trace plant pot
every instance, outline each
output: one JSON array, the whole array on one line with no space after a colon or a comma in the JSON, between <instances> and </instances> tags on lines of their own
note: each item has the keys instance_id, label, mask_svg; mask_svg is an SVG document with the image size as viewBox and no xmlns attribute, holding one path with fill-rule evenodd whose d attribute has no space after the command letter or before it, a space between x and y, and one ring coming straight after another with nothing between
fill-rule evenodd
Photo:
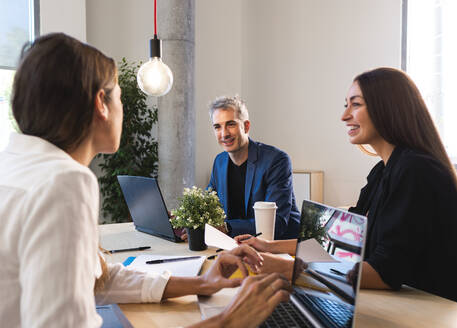
<instances>
[{"instance_id":1,"label":"plant pot","mask_svg":"<svg viewBox=\"0 0 457 328\"><path fill-rule=\"evenodd\" d=\"M200 228L195 229L191 228L186 228L186 233L187 231L189 249L193 251L201 251L207 249L207 246L204 241L204 232L205 232L204 228L198 227Z\"/></svg>"}]
</instances>

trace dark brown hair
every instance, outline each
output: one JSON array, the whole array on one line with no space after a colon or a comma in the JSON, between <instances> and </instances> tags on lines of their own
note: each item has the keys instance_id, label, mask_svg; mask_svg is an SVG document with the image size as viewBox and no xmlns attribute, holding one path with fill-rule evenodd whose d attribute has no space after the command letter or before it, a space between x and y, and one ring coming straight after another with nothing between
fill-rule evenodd
<instances>
[{"instance_id":1,"label":"dark brown hair","mask_svg":"<svg viewBox=\"0 0 457 328\"><path fill-rule=\"evenodd\" d=\"M110 101L109 96L115 84L117 71L114 60L104 55L100 51L69 36L62 33L51 33L37 39L31 44L26 44L22 51L19 67L15 75L13 87L12 106L13 114L22 133L42 138L52 143L67 152L77 147L85 138L88 134L92 121L96 95L99 90L104 89L106 94L105 101Z\"/></svg>"},{"instance_id":2,"label":"dark brown hair","mask_svg":"<svg viewBox=\"0 0 457 328\"><path fill-rule=\"evenodd\" d=\"M381 67L361 74L356 77L353 82L357 82L362 92L370 119L380 136L392 145L405 147L428 154L440 162L450 173L457 188L457 179L455 169L447 154L425 103L417 87L407 74L397 69Z\"/></svg>"}]
</instances>

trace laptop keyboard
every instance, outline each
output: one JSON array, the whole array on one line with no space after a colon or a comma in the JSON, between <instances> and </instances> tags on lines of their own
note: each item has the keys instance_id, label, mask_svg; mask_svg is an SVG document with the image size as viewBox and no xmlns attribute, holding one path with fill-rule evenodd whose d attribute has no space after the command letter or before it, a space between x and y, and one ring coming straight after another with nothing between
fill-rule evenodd
<instances>
[{"instance_id":1,"label":"laptop keyboard","mask_svg":"<svg viewBox=\"0 0 457 328\"><path fill-rule=\"evenodd\" d=\"M258 327L264 328L283 327L313 327L311 323L302 315L297 307L293 303L289 301L290 302L283 302L278 305L268 319Z\"/></svg>"},{"instance_id":2,"label":"laptop keyboard","mask_svg":"<svg viewBox=\"0 0 457 328\"><path fill-rule=\"evenodd\" d=\"M306 304L306 307L322 321L325 326L339 328L350 328L352 324L353 312L352 308L338 302L308 294L301 294L295 293L295 295L302 303ZM280 303L275 309L272 314L260 327L313 327L313 325L306 319L292 302L287 302L285 303Z\"/></svg>"},{"instance_id":3,"label":"laptop keyboard","mask_svg":"<svg viewBox=\"0 0 457 328\"><path fill-rule=\"evenodd\" d=\"M304 294L295 293L295 296L300 299L301 302L305 303L312 312L324 322L326 326L338 328L350 328L352 324L353 312L352 307L345 305L341 303L324 298L308 294Z\"/></svg>"}]
</instances>

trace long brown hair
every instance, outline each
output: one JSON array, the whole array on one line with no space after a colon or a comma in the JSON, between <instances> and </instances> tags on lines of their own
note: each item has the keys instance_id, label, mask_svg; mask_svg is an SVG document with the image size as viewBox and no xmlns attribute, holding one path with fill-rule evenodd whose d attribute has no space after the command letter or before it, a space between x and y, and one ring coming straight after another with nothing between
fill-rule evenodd
<instances>
[{"instance_id":1,"label":"long brown hair","mask_svg":"<svg viewBox=\"0 0 457 328\"><path fill-rule=\"evenodd\" d=\"M20 64L14 78L12 104L13 114L22 133L28 135L37 136L50 142L65 151L70 151L79 146L89 133L93 117L96 95L99 90L104 89L106 102L110 102L110 94L115 85L117 77L117 70L114 60L104 55L100 51L69 36L62 33L51 33L37 39L31 44L26 44L22 50ZM94 288L96 292L104 287L104 283L109 277L107 264L99 253L100 262L102 267L102 276L96 280Z\"/></svg>"},{"instance_id":2,"label":"long brown hair","mask_svg":"<svg viewBox=\"0 0 457 328\"><path fill-rule=\"evenodd\" d=\"M42 36L30 44L26 44L22 50L20 63L14 79L12 102L12 112L22 133L39 137L48 141L66 151L73 150L87 137L92 120L96 94L101 89L105 89L106 99L108 103L110 94L115 84L117 71L114 60L106 56L98 50L71 37L62 33L53 33Z\"/></svg>"},{"instance_id":3,"label":"long brown hair","mask_svg":"<svg viewBox=\"0 0 457 328\"><path fill-rule=\"evenodd\" d=\"M382 67L359 74L353 81L357 82L362 92L370 119L380 136L392 145L405 147L428 154L441 163L449 172L457 188L457 178L455 169L447 154L425 103L417 87L407 74L397 69Z\"/></svg>"}]
</instances>

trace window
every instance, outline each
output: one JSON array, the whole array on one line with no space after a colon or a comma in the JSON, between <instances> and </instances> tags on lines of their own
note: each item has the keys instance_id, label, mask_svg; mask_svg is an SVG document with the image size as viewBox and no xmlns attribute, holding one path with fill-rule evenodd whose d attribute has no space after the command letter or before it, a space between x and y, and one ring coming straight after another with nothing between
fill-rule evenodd
<instances>
[{"instance_id":1,"label":"window","mask_svg":"<svg viewBox=\"0 0 457 328\"><path fill-rule=\"evenodd\" d=\"M38 7L39 0L27 0L3 1L0 1L0 150L4 149L8 141L8 137L13 128L10 105L10 100L12 83L17 63L23 44L34 39L39 28Z\"/></svg>"},{"instance_id":2,"label":"window","mask_svg":"<svg viewBox=\"0 0 457 328\"><path fill-rule=\"evenodd\" d=\"M446 149L453 163L457 163L457 130L455 126L457 122L457 28L457 0L404 0L403 7L403 15L404 19L403 28L403 67L416 83L422 94L441 136Z\"/></svg>"}]
</instances>

